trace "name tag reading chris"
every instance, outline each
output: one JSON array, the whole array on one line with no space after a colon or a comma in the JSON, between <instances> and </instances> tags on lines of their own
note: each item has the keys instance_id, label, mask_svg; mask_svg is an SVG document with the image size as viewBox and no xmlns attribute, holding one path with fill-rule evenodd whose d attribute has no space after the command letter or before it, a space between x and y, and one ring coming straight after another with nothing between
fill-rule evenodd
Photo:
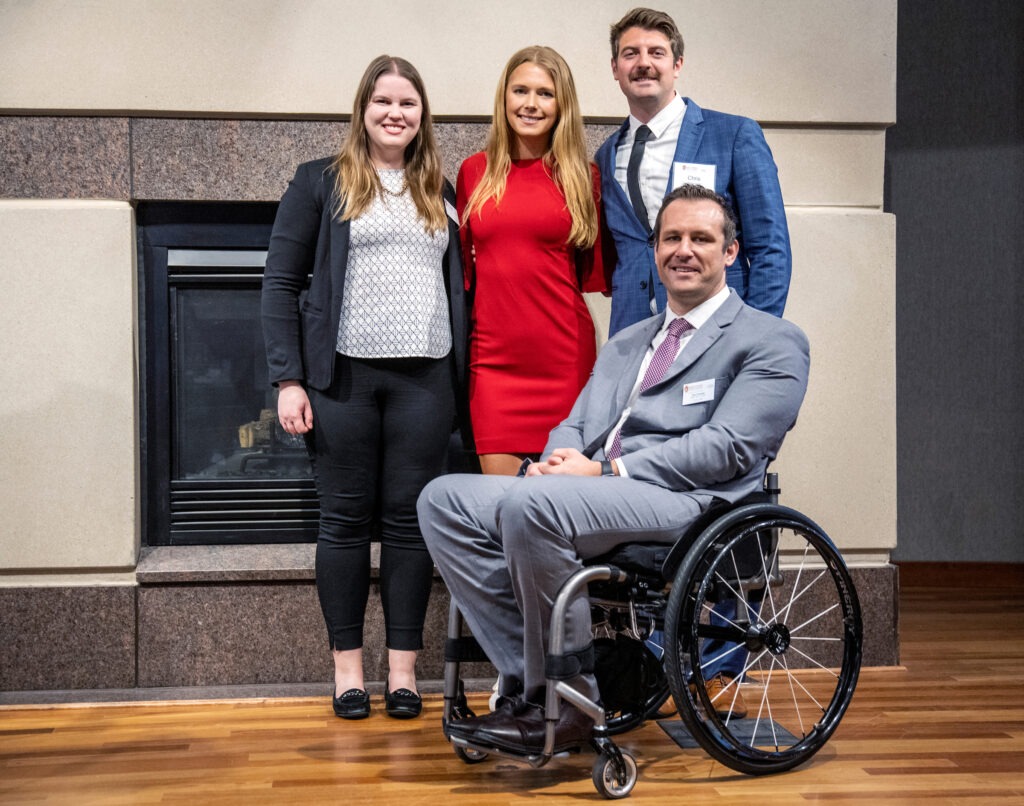
<instances>
[{"instance_id":1,"label":"name tag reading chris","mask_svg":"<svg viewBox=\"0 0 1024 806\"><path fill-rule=\"evenodd\" d=\"M688 383L683 386L682 406L705 402L714 399L715 383L715 378L706 380Z\"/></svg>"},{"instance_id":2,"label":"name tag reading chris","mask_svg":"<svg viewBox=\"0 0 1024 806\"><path fill-rule=\"evenodd\" d=\"M685 184L692 184L705 187L710 190L715 191L716 165L712 164L704 164L673 162L672 187L676 189Z\"/></svg>"}]
</instances>

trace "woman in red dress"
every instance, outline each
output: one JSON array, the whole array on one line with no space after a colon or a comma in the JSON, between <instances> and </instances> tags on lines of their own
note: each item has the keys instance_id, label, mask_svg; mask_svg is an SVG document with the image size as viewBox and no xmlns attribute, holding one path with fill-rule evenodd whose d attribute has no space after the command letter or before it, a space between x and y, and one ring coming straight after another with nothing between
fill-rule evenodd
<instances>
[{"instance_id":1,"label":"woman in red dress","mask_svg":"<svg viewBox=\"0 0 1024 806\"><path fill-rule=\"evenodd\" d=\"M563 58L549 47L535 46L521 49L508 61L497 89L493 120L485 151L473 155L461 165L457 183L457 203L466 268L466 287L472 296L469 353L469 405L476 448L483 473L514 474L525 457L536 458L543 449L549 431L565 417L588 378L597 354L594 326L582 293L607 290L600 244L600 182L597 170L587 159L582 121L572 74Z\"/></svg>"}]
</instances>

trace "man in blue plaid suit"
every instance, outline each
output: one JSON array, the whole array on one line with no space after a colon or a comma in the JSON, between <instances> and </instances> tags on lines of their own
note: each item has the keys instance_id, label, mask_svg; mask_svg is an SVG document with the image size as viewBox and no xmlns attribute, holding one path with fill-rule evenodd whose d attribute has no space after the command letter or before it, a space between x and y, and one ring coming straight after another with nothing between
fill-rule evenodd
<instances>
[{"instance_id":1,"label":"man in blue plaid suit","mask_svg":"<svg viewBox=\"0 0 1024 806\"><path fill-rule=\"evenodd\" d=\"M609 335L665 309L666 295L655 268L650 232L662 199L674 188L684 184L700 184L726 197L737 216L740 253L728 271L727 282L748 305L780 317L784 311L792 264L787 223L774 159L758 124L751 119L705 109L676 93L675 84L683 65L683 40L673 20L663 12L637 7L611 28L612 70L629 104L630 116L600 148L595 158L601 173L605 219L618 256L612 275L612 309Z\"/></svg>"}]
</instances>

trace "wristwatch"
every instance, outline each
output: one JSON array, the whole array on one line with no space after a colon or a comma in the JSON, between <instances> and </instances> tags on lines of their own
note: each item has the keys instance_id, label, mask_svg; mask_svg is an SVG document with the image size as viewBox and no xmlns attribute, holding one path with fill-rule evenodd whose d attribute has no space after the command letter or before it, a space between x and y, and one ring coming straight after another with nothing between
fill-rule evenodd
<instances>
[{"instance_id":1,"label":"wristwatch","mask_svg":"<svg viewBox=\"0 0 1024 806\"><path fill-rule=\"evenodd\" d=\"M606 460L600 462L602 476L616 476L612 462L610 460Z\"/></svg>"}]
</instances>

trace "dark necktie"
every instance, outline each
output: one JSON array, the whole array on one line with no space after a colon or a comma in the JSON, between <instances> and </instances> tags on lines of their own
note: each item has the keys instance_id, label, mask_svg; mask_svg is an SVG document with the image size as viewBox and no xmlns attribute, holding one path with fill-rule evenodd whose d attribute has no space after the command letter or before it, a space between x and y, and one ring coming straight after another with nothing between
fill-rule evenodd
<instances>
[{"instance_id":1,"label":"dark necktie","mask_svg":"<svg viewBox=\"0 0 1024 806\"><path fill-rule=\"evenodd\" d=\"M639 391L642 393L660 381L674 362L679 352L681 336L695 328L684 318L680 317L673 320L669 325L667 335L655 352L645 372ZM622 428L620 427L614 438L607 455L608 460L618 458L621 454L621 434Z\"/></svg>"},{"instance_id":2,"label":"dark necktie","mask_svg":"<svg viewBox=\"0 0 1024 806\"><path fill-rule=\"evenodd\" d=\"M647 210L641 192L639 178L639 169L644 153L647 140L651 137L652 133L648 126L642 125L637 128L627 167L627 185L630 199L635 213L647 232L651 232Z\"/></svg>"}]
</instances>

